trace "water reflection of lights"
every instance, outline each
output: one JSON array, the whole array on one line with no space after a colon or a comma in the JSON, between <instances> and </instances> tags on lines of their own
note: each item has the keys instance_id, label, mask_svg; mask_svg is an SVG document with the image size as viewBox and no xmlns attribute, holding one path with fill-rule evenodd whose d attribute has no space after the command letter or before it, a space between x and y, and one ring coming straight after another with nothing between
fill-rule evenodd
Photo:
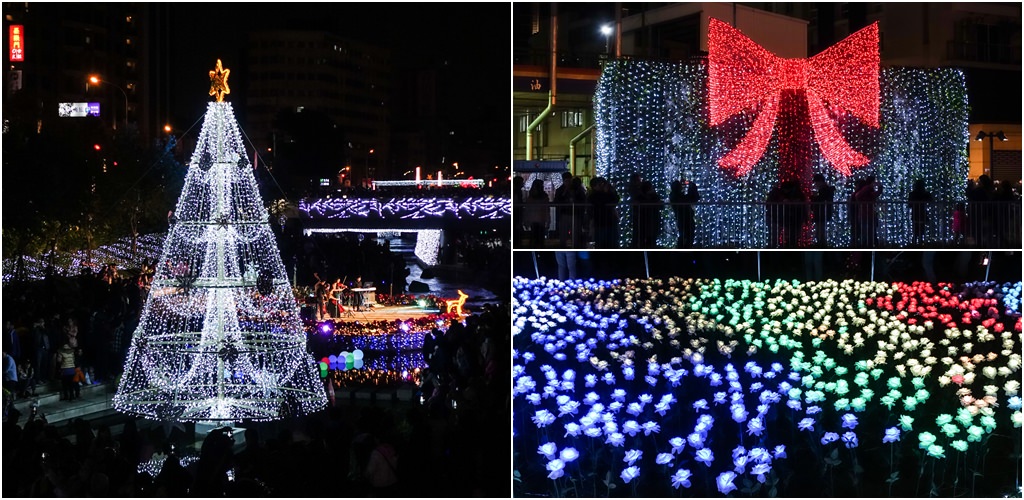
<instances>
[{"instance_id":1,"label":"water reflection of lights","mask_svg":"<svg viewBox=\"0 0 1024 500\"><path fill-rule=\"evenodd\" d=\"M409 370L368 369L360 370L333 371L330 375L331 380L336 388L350 388L370 386L381 387L406 383L419 385L423 371L419 368Z\"/></svg>"}]
</instances>

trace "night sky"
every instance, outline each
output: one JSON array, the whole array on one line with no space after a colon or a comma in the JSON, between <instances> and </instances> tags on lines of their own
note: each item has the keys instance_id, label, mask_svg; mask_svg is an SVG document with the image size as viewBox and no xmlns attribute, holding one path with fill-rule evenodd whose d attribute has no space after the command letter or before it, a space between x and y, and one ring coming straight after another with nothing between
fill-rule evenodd
<instances>
[{"instance_id":1,"label":"night sky","mask_svg":"<svg viewBox=\"0 0 1024 500\"><path fill-rule=\"evenodd\" d=\"M412 77L412 70L424 68L446 68L454 78L441 93L439 107L452 117L452 127L474 132L501 158L507 158L508 97L508 75L510 6L506 3L416 4L402 3L350 4L346 3L181 3L167 4L171 21L171 58L174 120L186 127L201 118L208 100L209 72L219 57L232 72L229 82L233 92L228 98L241 116L244 112L246 69L243 65L247 32L262 29L289 29L320 30L390 48L397 79Z\"/></svg>"}]
</instances>

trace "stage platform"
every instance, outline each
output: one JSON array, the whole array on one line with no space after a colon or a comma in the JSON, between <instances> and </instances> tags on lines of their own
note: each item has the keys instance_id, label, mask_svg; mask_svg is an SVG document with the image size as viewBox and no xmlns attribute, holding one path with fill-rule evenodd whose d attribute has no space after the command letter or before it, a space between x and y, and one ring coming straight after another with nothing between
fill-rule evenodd
<instances>
[{"instance_id":1,"label":"stage platform","mask_svg":"<svg viewBox=\"0 0 1024 500\"><path fill-rule=\"evenodd\" d=\"M364 308L361 312L351 308L346 308L346 312L340 317L335 319L341 322L366 321L384 321L407 320L416 319L439 313L437 309L423 309L417 306L375 306L371 308Z\"/></svg>"}]
</instances>

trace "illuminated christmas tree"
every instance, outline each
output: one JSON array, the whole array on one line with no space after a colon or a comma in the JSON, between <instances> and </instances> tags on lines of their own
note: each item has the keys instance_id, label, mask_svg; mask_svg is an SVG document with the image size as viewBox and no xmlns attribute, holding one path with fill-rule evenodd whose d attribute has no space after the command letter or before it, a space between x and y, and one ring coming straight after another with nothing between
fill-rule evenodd
<instances>
[{"instance_id":1,"label":"illuminated christmas tree","mask_svg":"<svg viewBox=\"0 0 1024 500\"><path fill-rule=\"evenodd\" d=\"M305 336L297 308L255 179L230 104L223 101L229 72L217 60L217 69L211 72L211 93L217 100L209 104L193 156L138 329L134 333L127 361L113 406L122 412L158 420L209 421L270 420L319 411L327 402L311 355L306 352Z\"/></svg>"}]
</instances>

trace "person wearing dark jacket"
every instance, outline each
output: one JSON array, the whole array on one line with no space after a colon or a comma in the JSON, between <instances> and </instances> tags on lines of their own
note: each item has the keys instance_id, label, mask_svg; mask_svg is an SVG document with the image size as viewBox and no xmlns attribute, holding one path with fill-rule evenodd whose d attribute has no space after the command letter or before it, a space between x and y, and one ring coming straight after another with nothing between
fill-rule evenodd
<instances>
[{"instance_id":1,"label":"person wearing dark jacket","mask_svg":"<svg viewBox=\"0 0 1024 500\"><path fill-rule=\"evenodd\" d=\"M676 220L676 224L679 236L677 242L676 248L692 248L693 244L695 229L694 204L699 201L699 193L696 183L689 181L674 181L671 186L670 201Z\"/></svg>"},{"instance_id":2,"label":"person wearing dark jacket","mask_svg":"<svg viewBox=\"0 0 1024 500\"><path fill-rule=\"evenodd\" d=\"M549 201L548 196L544 190L544 182L540 179L535 179L532 184L525 203L525 217L530 229L530 244L529 248L543 248L547 224L549 217Z\"/></svg>"},{"instance_id":3,"label":"person wearing dark jacket","mask_svg":"<svg viewBox=\"0 0 1024 500\"><path fill-rule=\"evenodd\" d=\"M661 211L663 207L663 202L650 181L644 181L641 185L639 201L638 220L638 232L640 239L636 244L636 248L656 248L657 244L657 238L660 233L661 225Z\"/></svg>"},{"instance_id":4,"label":"person wearing dark jacket","mask_svg":"<svg viewBox=\"0 0 1024 500\"><path fill-rule=\"evenodd\" d=\"M824 175L818 173L813 176L813 182L811 199L812 205L815 228L815 244L819 247L827 247L827 228L828 222L832 219L834 212L834 204L835 188L826 182Z\"/></svg>"},{"instance_id":5,"label":"person wearing dark jacket","mask_svg":"<svg viewBox=\"0 0 1024 500\"><path fill-rule=\"evenodd\" d=\"M619 219L617 209L620 198L614 187L604 177L595 177L590 182L591 191L588 198L592 210L595 236L595 247L600 249L611 248L618 248L618 227Z\"/></svg>"},{"instance_id":6,"label":"person wearing dark jacket","mask_svg":"<svg viewBox=\"0 0 1024 500\"><path fill-rule=\"evenodd\" d=\"M912 233L912 245L923 245L924 241L924 231L928 221L928 206L933 200L933 196L925 187L924 179L918 179L914 182L913 189L908 197L911 211Z\"/></svg>"}]
</instances>

